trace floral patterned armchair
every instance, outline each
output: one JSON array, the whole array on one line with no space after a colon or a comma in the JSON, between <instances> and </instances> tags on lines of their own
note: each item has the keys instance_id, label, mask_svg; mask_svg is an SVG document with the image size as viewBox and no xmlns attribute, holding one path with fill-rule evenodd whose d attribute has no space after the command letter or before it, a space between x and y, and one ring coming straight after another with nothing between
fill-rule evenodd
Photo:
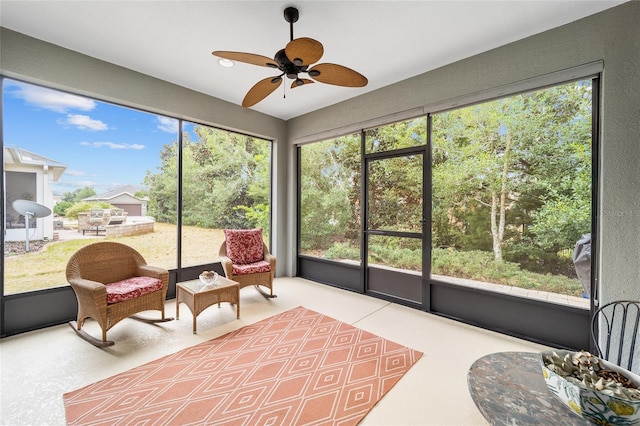
<instances>
[{"instance_id":1,"label":"floral patterned armchair","mask_svg":"<svg viewBox=\"0 0 640 426\"><path fill-rule=\"evenodd\" d=\"M276 262L276 258L270 254L262 236L262 229L238 230L224 230L225 239L219 250L219 257L226 277L239 283L240 288L252 285L265 297L276 297L273 293L273 284ZM269 288L268 295L260 286Z\"/></svg>"}]
</instances>

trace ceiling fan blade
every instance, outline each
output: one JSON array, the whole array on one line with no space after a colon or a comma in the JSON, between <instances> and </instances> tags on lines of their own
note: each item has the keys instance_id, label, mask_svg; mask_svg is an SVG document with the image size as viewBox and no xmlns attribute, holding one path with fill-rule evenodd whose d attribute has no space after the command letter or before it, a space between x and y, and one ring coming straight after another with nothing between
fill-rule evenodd
<instances>
[{"instance_id":1,"label":"ceiling fan blade","mask_svg":"<svg viewBox=\"0 0 640 426\"><path fill-rule=\"evenodd\" d=\"M310 79L300 78L295 80L294 80L291 85L291 89L305 85L314 83L314 81ZM300 85L299 81L303 82Z\"/></svg>"},{"instance_id":2,"label":"ceiling fan blade","mask_svg":"<svg viewBox=\"0 0 640 426\"><path fill-rule=\"evenodd\" d=\"M260 55L249 53L240 52L224 51L215 51L211 54L226 59L260 66L264 66L272 68L278 68L278 63L272 59L268 57Z\"/></svg>"},{"instance_id":3,"label":"ceiling fan blade","mask_svg":"<svg viewBox=\"0 0 640 426\"><path fill-rule=\"evenodd\" d=\"M286 45L285 50L286 55L292 63L298 66L309 65L318 61L322 57L324 50L323 45L314 39L302 37L291 41Z\"/></svg>"},{"instance_id":4,"label":"ceiling fan blade","mask_svg":"<svg viewBox=\"0 0 640 426\"><path fill-rule=\"evenodd\" d=\"M323 63L315 66L311 69L308 72L311 77L317 81L327 84L349 87L365 87L368 83L368 79L361 74L349 68L340 65L329 63Z\"/></svg>"},{"instance_id":5,"label":"ceiling fan blade","mask_svg":"<svg viewBox=\"0 0 640 426\"><path fill-rule=\"evenodd\" d=\"M282 76L276 77L269 77L261 80L252 87L246 95L242 102L242 106L247 108L252 106L256 104L265 98L279 87L282 83Z\"/></svg>"}]
</instances>

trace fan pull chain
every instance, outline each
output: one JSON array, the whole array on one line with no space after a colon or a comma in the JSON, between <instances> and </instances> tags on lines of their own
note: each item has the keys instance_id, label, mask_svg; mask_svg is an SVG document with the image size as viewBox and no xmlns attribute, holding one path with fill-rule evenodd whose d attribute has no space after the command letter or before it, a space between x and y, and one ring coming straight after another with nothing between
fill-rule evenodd
<instances>
[{"instance_id":1,"label":"fan pull chain","mask_svg":"<svg viewBox=\"0 0 640 426\"><path fill-rule=\"evenodd\" d=\"M286 84L283 84L283 98L286 99Z\"/></svg>"}]
</instances>

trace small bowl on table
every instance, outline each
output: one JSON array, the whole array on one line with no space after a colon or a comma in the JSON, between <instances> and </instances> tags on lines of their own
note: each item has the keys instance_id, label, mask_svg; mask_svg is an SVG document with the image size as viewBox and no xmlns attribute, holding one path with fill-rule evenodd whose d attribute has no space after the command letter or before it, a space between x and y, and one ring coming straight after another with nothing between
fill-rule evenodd
<instances>
[{"instance_id":1,"label":"small bowl on table","mask_svg":"<svg viewBox=\"0 0 640 426\"><path fill-rule=\"evenodd\" d=\"M563 375L557 373L548 367L551 362L554 352L562 358L576 354L577 352L562 350L540 352L540 361L545 382L550 392L576 414L595 424L604 425L640 425L640 399L632 399L622 396L613 395L609 390L601 390ZM640 376L609 362L591 355L599 364L597 368L606 371L610 375L623 376L636 387L640 389Z\"/></svg>"},{"instance_id":2,"label":"small bowl on table","mask_svg":"<svg viewBox=\"0 0 640 426\"><path fill-rule=\"evenodd\" d=\"M199 279L202 284L206 287L213 287L215 286L219 276L217 272L211 271L205 271L199 275Z\"/></svg>"}]
</instances>

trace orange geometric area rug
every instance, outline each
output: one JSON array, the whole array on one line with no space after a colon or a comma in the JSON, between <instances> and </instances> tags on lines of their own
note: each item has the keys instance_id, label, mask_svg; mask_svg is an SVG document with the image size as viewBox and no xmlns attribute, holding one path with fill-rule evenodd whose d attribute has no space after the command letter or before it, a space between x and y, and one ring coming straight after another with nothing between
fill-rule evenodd
<instances>
[{"instance_id":1,"label":"orange geometric area rug","mask_svg":"<svg viewBox=\"0 0 640 426\"><path fill-rule=\"evenodd\" d=\"M68 425L353 425L357 424L421 357L421 352L411 349L303 307L298 307L264 320L68 393L63 396Z\"/></svg>"}]
</instances>

